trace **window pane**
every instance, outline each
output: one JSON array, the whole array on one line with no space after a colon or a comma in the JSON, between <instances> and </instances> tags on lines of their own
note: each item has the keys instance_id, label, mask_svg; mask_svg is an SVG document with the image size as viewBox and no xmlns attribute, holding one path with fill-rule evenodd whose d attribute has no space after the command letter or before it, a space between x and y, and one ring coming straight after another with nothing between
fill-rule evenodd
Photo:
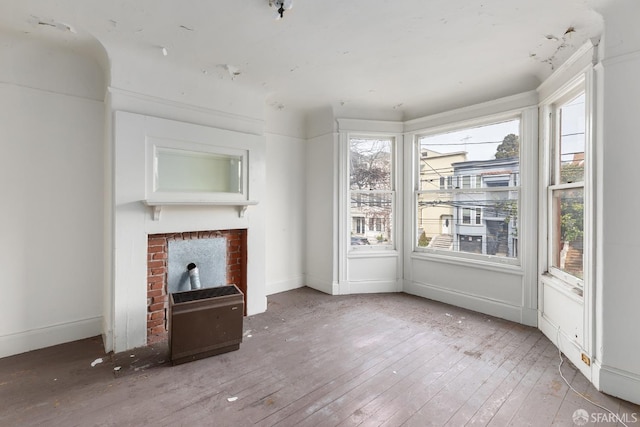
<instances>
[{"instance_id":1,"label":"window pane","mask_svg":"<svg viewBox=\"0 0 640 427\"><path fill-rule=\"evenodd\" d=\"M466 252L507 257L517 257L518 204L519 191L513 188L519 186L519 118L509 121L418 138L419 162L419 185L417 195L417 246L456 252ZM504 192L499 189L512 188Z\"/></svg>"},{"instance_id":2,"label":"window pane","mask_svg":"<svg viewBox=\"0 0 640 427\"><path fill-rule=\"evenodd\" d=\"M419 193L417 202L418 208L418 247L422 247L457 252L466 252L512 258L517 257L518 221L518 190L494 191L487 189L486 191L452 192L437 192Z\"/></svg>"},{"instance_id":3,"label":"window pane","mask_svg":"<svg viewBox=\"0 0 640 427\"><path fill-rule=\"evenodd\" d=\"M419 137L418 141L420 156L419 162L420 178L419 190L433 190L438 189L442 178L456 176L452 181L454 187L460 186L467 188L480 185L482 174L488 171L487 167L499 165L505 160L515 160L519 165L519 119L446 133Z\"/></svg>"},{"instance_id":4,"label":"window pane","mask_svg":"<svg viewBox=\"0 0 640 427\"><path fill-rule=\"evenodd\" d=\"M583 264L584 188L553 190L552 213L553 235L552 254L552 266L557 268L580 279L583 279Z\"/></svg>"},{"instance_id":5,"label":"window pane","mask_svg":"<svg viewBox=\"0 0 640 427\"><path fill-rule=\"evenodd\" d=\"M560 183L568 183L584 181L585 143L585 93L582 94L565 104L559 108L560 134L559 133L560 175Z\"/></svg>"},{"instance_id":6,"label":"window pane","mask_svg":"<svg viewBox=\"0 0 640 427\"><path fill-rule=\"evenodd\" d=\"M392 190L392 149L393 143L392 139L368 139L352 138L350 141L350 190Z\"/></svg>"},{"instance_id":7,"label":"window pane","mask_svg":"<svg viewBox=\"0 0 640 427\"><path fill-rule=\"evenodd\" d=\"M393 193L361 193L351 192L350 212L351 216L351 245L392 245L393 196Z\"/></svg>"}]
</instances>

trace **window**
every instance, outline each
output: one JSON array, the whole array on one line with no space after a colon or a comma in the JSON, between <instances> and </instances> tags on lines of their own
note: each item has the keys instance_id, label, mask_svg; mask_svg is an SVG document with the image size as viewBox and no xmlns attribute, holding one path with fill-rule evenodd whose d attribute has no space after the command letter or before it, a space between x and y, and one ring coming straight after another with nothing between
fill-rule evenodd
<instances>
[{"instance_id":1,"label":"window","mask_svg":"<svg viewBox=\"0 0 640 427\"><path fill-rule=\"evenodd\" d=\"M394 155L395 143L394 138L358 137L349 137L350 203L350 214L352 219L351 238L351 247L359 247L363 245L370 245L380 247L392 247L394 243L392 226L393 222L395 201L394 174ZM362 224L354 220L361 217Z\"/></svg>"},{"instance_id":2,"label":"window","mask_svg":"<svg viewBox=\"0 0 640 427\"><path fill-rule=\"evenodd\" d=\"M520 192L518 175L520 171L520 118L514 118L449 132L420 135L416 137L417 180L415 199L417 224L416 237L416 250L455 253L469 253L496 256L506 259L518 257L517 236L519 225L518 212ZM444 227L442 218L452 218Z\"/></svg>"},{"instance_id":3,"label":"window","mask_svg":"<svg viewBox=\"0 0 640 427\"><path fill-rule=\"evenodd\" d=\"M585 172L586 124L585 92L582 88L580 91L571 93L551 106L550 115L550 129L551 133L549 152L549 180L547 190L548 203L549 273L572 285L582 286L584 266L583 261L583 254L585 199Z\"/></svg>"}]
</instances>

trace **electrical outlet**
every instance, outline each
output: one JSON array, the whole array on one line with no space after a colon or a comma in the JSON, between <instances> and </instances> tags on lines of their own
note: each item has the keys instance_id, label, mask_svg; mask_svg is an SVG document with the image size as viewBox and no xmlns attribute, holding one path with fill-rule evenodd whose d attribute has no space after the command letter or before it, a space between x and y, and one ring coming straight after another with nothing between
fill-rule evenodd
<instances>
[{"instance_id":1,"label":"electrical outlet","mask_svg":"<svg viewBox=\"0 0 640 427\"><path fill-rule=\"evenodd\" d=\"M590 359L586 354L582 353L581 356L583 362L588 366L590 366Z\"/></svg>"}]
</instances>

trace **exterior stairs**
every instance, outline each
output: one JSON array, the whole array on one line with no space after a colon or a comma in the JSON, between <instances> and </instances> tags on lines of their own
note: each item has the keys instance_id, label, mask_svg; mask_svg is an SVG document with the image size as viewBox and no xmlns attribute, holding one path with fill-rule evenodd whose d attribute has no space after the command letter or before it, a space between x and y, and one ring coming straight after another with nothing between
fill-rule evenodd
<instances>
[{"instance_id":1,"label":"exterior stairs","mask_svg":"<svg viewBox=\"0 0 640 427\"><path fill-rule=\"evenodd\" d=\"M453 235L449 234L440 234L433 237L428 246L430 248L451 250L453 242Z\"/></svg>"},{"instance_id":2,"label":"exterior stairs","mask_svg":"<svg viewBox=\"0 0 640 427\"><path fill-rule=\"evenodd\" d=\"M583 278L583 252L581 249L570 246L569 247L564 260L564 271L565 271L581 279Z\"/></svg>"}]
</instances>

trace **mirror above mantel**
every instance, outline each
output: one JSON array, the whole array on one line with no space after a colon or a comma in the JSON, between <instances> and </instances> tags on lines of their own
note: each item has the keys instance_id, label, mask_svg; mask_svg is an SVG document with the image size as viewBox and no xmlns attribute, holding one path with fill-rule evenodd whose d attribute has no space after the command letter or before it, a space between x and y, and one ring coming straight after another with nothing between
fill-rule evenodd
<instances>
[{"instance_id":1,"label":"mirror above mantel","mask_svg":"<svg viewBox=\"0 0 640 427\"><path fill-rule=\"evenodd\" d=\"M146 168L146 199L142 202L153 209L153 219L157 221L164 206L237 206L239 216L244 217L247 207L259 203L248 198L248 172L249 152L245 150L163 138L147 137L146 152L147 163Z\"/></svg>"}]
</instances>

